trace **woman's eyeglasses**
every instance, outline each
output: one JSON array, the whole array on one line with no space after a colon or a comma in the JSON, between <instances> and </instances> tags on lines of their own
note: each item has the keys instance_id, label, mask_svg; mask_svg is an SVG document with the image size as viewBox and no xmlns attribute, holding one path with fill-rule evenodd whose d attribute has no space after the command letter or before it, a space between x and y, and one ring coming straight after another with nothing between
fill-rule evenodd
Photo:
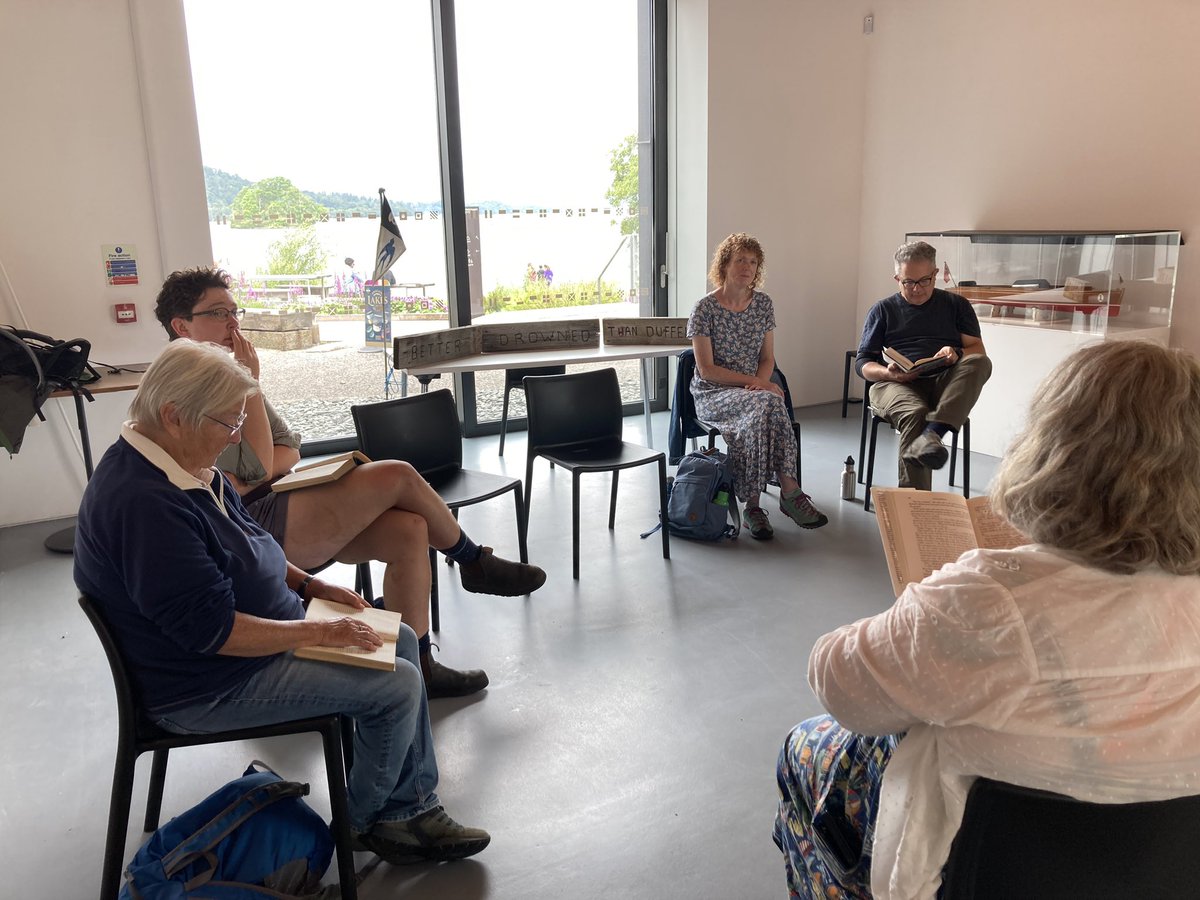
<instances>
[{"instance_id":1,"label":"woman's eyeglasses","mask_svg":"<svg viewBox=\"0 0 1200 900\"><path fill-rule=\"evenodd\" d=\"M223 307L219 307L213 309L194 312L185 318L192 319L198 317L207 317L219 322L225 322L232 318L240 320L244 317L245 313L244 309L237 307L231 309Z\"/></svg>"},{"instance_id":2,"label":"woman's eyeglasses","mask_svg":"<svg viewBox=\"0 0 1200 900\"><path fill-rule=\"evenodd\" d=\"M219 424L228 429L230 437L239 432L243 426L247 416L244 410L236 419L236 424L232 425L208 414L202 414L207 418Z\"/></svg>"}]
</instances>

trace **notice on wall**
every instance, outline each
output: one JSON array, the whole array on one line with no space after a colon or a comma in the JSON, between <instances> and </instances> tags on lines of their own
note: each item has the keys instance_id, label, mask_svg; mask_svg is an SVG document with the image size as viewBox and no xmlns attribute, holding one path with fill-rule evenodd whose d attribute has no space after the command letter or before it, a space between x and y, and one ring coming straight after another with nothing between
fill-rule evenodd
<instances>
[{"instance_id":1,"label":"notice on wall","mask_svg":"<svg viewBox=\"0 0 1200 900\"><path fill-rule=\"evenodd\" d=\"M139 281L136 248L133 244L115 244L113 245L102 245L102 259L104 264L106 283L110 286L120 286L137 285Z\"/></svg>"}]
</instances>

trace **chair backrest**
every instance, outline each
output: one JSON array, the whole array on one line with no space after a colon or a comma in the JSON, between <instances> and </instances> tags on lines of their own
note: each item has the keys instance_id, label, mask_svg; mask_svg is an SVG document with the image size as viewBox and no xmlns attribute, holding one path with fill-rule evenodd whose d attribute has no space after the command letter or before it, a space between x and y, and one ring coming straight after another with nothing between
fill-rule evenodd
<instances>
[{"instance_id":1,"label":"chair backrest","mask_svg":"<svg viewBox=\"0 0 1200 900\"><path fill-rule=\"evenodd\" d=\"M360 448L367 456L375 460L396 459L408 462L423 475L458 469L462 466L462 433L453 394L445 389L392 400L350 406Z\"/></svg>"},{"instance_id":2,"label":"chair backrest","mask_svg":"<svg viewBox=\"0 0 1200 900\"><path fill-rule=\"evenodd\" d=\"M610 368L552 376L528 377L524 380L528 421L528 453L532 455L543 449L620 442L623 434L622 405L616 369Z\"/></svg>"},{"instance_id":3,"label":"chair backrest","mask_svg":"<svg viewBox=\"0 0 1200 900\"><path fill-rule=\"evenodd\" d=\"M85 594L81 594L78 602L94 629L105 653L113 679L116 694L118 710L118 723L121 733L134 733L141 714L136 691L114 636L94 599Z\"/></svg>"},{"instance_id":4,"label":"chair backrest","mask_svg":"<svg viewBox=\"0 0 1200 900\"><path fill-rule=\"evenodd\" d=\"M1075 897L1103 900L1122 898L1176 898L1200 895L1200 795L1164 801L1126 804L1093 804L1055 794L978 778L969 795L963 821L952 847L943 882L942 900L1034 900Z\"/></svg>"},{"instance_id":5,"label":"chair backrest","mask_svg":"<svg viewBox=\"0 0 1200 900\"><path fill-rule=\"evenodd\" d=\"M565 374L566 365L514 368L505 370L505 392L515 388L522 387L524 378L528 376L548 376Z\"/></svg>"}]
</instances>

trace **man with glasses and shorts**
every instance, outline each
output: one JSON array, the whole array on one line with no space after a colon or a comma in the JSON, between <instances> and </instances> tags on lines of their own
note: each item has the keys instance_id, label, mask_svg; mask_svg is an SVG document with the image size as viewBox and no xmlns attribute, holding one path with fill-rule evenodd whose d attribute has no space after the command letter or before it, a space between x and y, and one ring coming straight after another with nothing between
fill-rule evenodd
<instances>
[{"instance_id":1,"label":"man with glasses and shorts","mask_svg":"<svg viewBox=\"0 0 1200 900\"><path fill-rule=\"evenodd\" d=\"M547 577L539 567L503 559L470 540L434 489L407 463L390 459L360 465L336 481L282 493L271 492L271 482L289 472L299 459L300 439L260 392L250 397L236 422L221 422L232 431L241 431L241 441L230 444L216 462L237 490L248 512L282 546L289 563L310 570L332 560L348 563L384 561L383 598L386 608L399 612L419 637L420 663L429 698L464 696L486 688L489 680L483 670L454 670L433 659L429 634L430 546L459 563L460 579L466 591L507 596L526 595L538 589ZM231 295L229 274L218 268L199 268L172 272L158 295L155 314L172 340L182 338L222 345L258 380L260 372L257 352L240 330L241 311Z\"/></svg>"},{"instance_id":2,"label":"man with glasses and shorts","mask_svg":"<svg viewBox=\"0 0 1200 900\"><path fill-rule=\"evenodd\" d=\"M957 431L966 420L992 370L974 310L965 297L934 287L939 270L935 248L921 240L901 245L894 255L898 292L874 304L867 315L856 359L856 372L870 384L870 404L900 432L899 486L931 490L932 470L942 468L949 456L942 439L948 431ZM923 374L908 373L882 355L887 346L913 361L932 357L945 361L945 366Z\"/></svg>"}]
</instances>

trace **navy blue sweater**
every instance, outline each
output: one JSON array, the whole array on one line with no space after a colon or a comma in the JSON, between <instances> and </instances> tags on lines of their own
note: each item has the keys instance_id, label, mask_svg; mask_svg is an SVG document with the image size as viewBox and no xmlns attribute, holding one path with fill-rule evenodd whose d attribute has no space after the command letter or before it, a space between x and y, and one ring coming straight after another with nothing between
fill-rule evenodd
<instances>
[{"instance_id":1,"label":"navy blue sweater","mask_svg":"<svg viewBox=\"0 0 1200 900\"><path fill-rule=\"evenodd\" d=\"M962 351L961 334L980 338L981 333L977 317L969 302L962 296L936 288L929 300L919 306L910 305L899 292L877 302L868 312L856 358L855 369L861 377L865 362L883 362L882 349L887 345L913 360L930 357L945 345Z\"/></svg>"},{"instance_id":2,"label":"navy blue sweater","mask_svg":"<svg viewBox=\"0 0 1200 900\"><path fill-rule=\"evenodd\" d=\"M248 515L228 481L224 482L225 515L210 492L202 487L184 490L122 437L105 453L87 487L79 512L74 557L76 586L95 599L117 639L145 709L153 715L222 696L269 662L271 656L246 658L217 655L232 630L235 611L278 620L304 618L299 597L286 586L286 561L281 547Z\"/></svg>"}]
</instances>

